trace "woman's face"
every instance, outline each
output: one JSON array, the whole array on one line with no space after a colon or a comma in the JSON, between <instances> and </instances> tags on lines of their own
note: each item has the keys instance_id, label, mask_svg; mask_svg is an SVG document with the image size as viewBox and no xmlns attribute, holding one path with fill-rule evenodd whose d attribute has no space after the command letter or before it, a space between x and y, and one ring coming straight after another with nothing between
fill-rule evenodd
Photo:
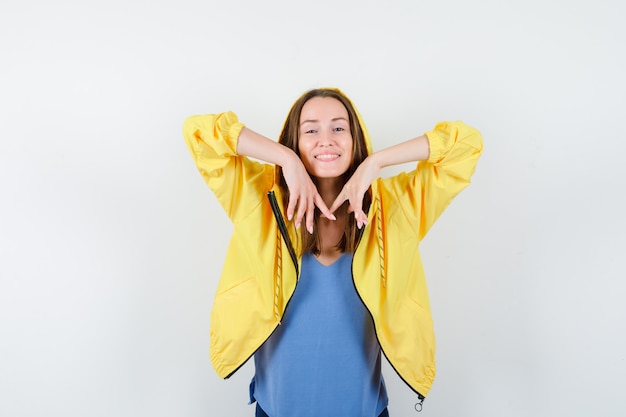
<instances>
[{"instance_id":1,"label":"woman's face","mask_svg":"<svg viewBox=\"0 0 626 417\"><path fill-rule=\"evenodd\" d=\"M347 171L351 163L353 142L350 126L348 112L340 101L329 97L314 97L306 102L302 109L300 117L298 150L304 165L310 175L319 178L337 178Z\"/></svg>"}]
</instances>

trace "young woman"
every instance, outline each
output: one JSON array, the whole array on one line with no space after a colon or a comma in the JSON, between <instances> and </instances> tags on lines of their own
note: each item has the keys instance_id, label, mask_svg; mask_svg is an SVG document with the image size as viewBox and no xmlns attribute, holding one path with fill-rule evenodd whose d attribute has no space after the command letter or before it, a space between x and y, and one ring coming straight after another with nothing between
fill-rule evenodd
<instances>
[{"instance_id":1,"label":"young woman","mask_svg":"<svg viewBox=\"0 0 626 417\"><path fill-rule=\"evenodd\" d=\"M217 374L226 379L254 355L255 373L250 389L251 403L257 401L257 416L335 416L374 417L387 415L387 395L381 372L381 350L402 379L416 392L421 403L431 388L435 374L435 340L424 274L418 250L419 242L449 203L470 181L483 146L480 132L460 122L439 123L432 131L373 154L367 130L351 101L338 89L314 89L303 94L292 106L277 143L241 125L234 113L193 116L184 121L184 137L199 170L235 225L211 313L210 357ZM382 167L419 160L415 170L384 179L376 177Z\"/></svg>"}]
</instances>

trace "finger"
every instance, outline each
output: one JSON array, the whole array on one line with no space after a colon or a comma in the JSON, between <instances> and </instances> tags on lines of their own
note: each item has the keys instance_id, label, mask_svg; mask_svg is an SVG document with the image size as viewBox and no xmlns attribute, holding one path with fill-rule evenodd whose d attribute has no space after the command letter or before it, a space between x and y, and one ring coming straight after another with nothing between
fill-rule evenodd
<instances>
[{"instance_id":1,"label":"finger","mask_svg":"<svg viewBox=\"0 0 626 417\"><path fill-rule=\"evenodd\" d=\"M306 219L306 225L307 229L310 234L313 234L314 216L315 204L314 206L313 201L311 198L311 200L307 202Z\"/></svg>"},{"instance_id":2,"label":"finger","mask_svg":"<svg viewBox=\"0 0 626 417\"><path fill-rule=\"evenodd\" d=\"M287 216L289 221L291 221L292 220L296 205L297 199L297 198L294 193L290 193L288 205L287 210Z\"/></svg>"},{"instance_id":3,"label":"finger","mask_svg":"<svg viewBox=\"0 0 626 417\"><path fill-rule=\"evenodd\" d=\"M353 212L354 213L354 217L357 224L357 227L360 229L365 225L367 224L367 217L365 213L363 212L362 207L354 207L351 203L348 208L349 213Z\"/></svg>"},{"instance_id":4,"label":"finger","mask_svg":"<svg viewBox=\"0 0 626 417\"><path fill-rule=\"evenodd\" d=\"M366 214L360 209L357 211L355 211L355 217L357 221L357 227L360 229L368 224L368 222Z\"/></svg>"},{"instance_id":5,"label":"finger","mask_svg":"<svg viewBox=\"0 0 626 417\"><path fill-rule=\"evenodd\" d=\"M315 205L320 209L321 215L331 220L336 220L336 218L332 212L332 211L328 209L328 208L319 194L316 194L314 201Z\"/></svg>"},{"instance_id":6,"label":"finger","mask_svg":"<svg viewBox=\"0 0 626 417\"><path fill-rule=\"evenodd\" d=\"M300 198L298 204L296 217L295 221L296 227L300 227L301 223L302 220L306 212L307 208L307 203L305 199L301 197Z\"/></svg>"},{"instance_id":7,"label":"finger","mask_svg":"<svg viewBox=\"0 0 626 417\"><path fill-rule=\"evenodd\" d=\"M351 213L355 212L355 210L353 206L350 201L349 199L346 211L347 209L347 213Z\"/></svg>"}]
</instances>

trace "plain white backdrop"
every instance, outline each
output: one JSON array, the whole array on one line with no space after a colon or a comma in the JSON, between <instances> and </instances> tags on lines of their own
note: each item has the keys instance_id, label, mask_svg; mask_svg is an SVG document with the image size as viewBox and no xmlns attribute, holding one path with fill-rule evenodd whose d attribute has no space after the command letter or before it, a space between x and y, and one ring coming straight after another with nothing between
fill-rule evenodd
<instances>
[{"instance_id":1,"label":"plain white backdrop","mask_svg":"<svg viewBox=\"0 0 626 417\"><path fill-rule=\"evenodd\" d=\"M361 111L378 149L424 133L440 120L459 119L482 130L486 148L471 185L449 207L422 244L438 340L438 376L421 414L425 417L580 416L623 416L626 408L623 390L626 371L624 240L624 168L626 104L625 4L617 0L557 1L277 1L4 1L0 10L0 416L154 416L253 416L253 407L247 405L247 386L253 370L250 362L227 382L215 376L208 358L209 311L232 226L194 167L181 135L182 122L188 115L234 110L249 127L275 139L292 102L309 87L337 86L349 95ZM392 417L414 416L415 396L386 365Z\"/></svg>"}]
</instances>

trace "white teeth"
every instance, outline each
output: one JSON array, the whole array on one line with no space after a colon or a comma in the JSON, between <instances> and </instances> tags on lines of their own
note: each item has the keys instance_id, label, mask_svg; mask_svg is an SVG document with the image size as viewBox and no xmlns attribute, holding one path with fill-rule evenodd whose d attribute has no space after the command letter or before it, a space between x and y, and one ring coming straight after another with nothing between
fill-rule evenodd
<instances>
[{"instance_id":1,"label":"white teeth","mask_svg":"<svg viewBox=\"0 0 626 417\"><path fill-rule=\"evenodd\" d=\"M322 155L318 155L314 158L318 159L327 160L335 159L339 157L339 155L335 154L323 154Z\"/></svg>"}]
</instances>

